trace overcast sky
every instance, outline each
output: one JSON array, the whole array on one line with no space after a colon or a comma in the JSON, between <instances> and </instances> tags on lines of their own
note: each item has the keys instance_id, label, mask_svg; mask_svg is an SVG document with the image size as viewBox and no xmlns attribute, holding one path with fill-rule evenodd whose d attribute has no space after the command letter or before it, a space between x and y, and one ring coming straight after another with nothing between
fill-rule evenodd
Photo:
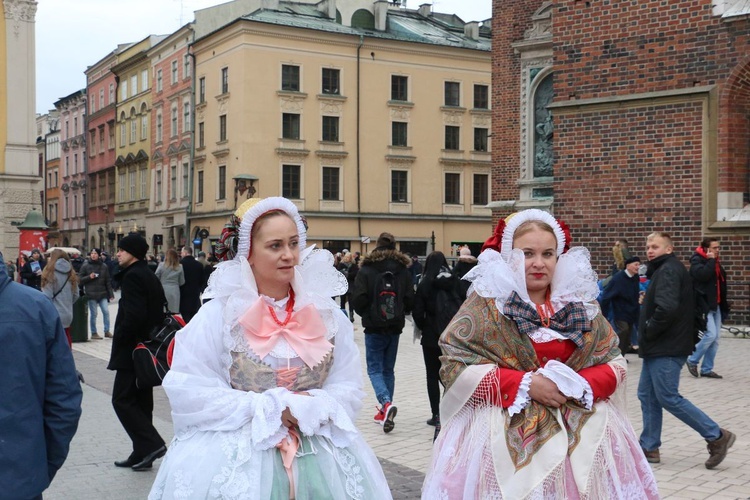
<instances>
[{"instance_id":1,"label":"overcast sky","mask_svg":"<svg viewBox=\"0 0 750 500\"><path fill-rule=\"evenodd\" d=\"M38 0L36 19L36 109L38 113L45 113L54 108L54 104L57 100L85 87L85 68L95 63L115 49L118 44L138 41L150 34L169 34L193 19L193 11L223 3L224 0L110 0ZM437 0L432 3L434 12L455 13L465 21L482 20L491 17L491 0ZM429 0L408 0L407 7L413 9Z\"/></svg>"}]
</instances>

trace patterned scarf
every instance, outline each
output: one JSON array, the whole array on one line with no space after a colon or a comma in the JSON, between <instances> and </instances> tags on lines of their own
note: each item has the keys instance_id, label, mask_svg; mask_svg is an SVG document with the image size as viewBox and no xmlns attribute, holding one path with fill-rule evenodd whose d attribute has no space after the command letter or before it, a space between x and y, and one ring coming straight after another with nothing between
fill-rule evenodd
<instances>
[{"instance_id":1,"label":"patterned scarf","mask_svg":"<svg viewBox=\"0 0 750 500\"><path fill-rule=\"evenodd\" d=\"M516 321L499 313L493 298L483 298L474 293L467 300L441 336L440 345L443 352L441 359L441 378L448 391L468 365L489 364L526 372L538 369L540 364L532 343L527 334L522 334ZM562 429L556 420L553 409L531 400L524 410L516 414L507 422L505 431L508 450L518 470L529 464L535 454L551 437L562 431L567 433L569 454L573 451L580 441L580 434L584 424L596 409L588 410L571 400L560 408L566 428ZM591 323L589 329L581 329L582 347L578 347L565 363L577 372L586 367L607 363L619 355L618 339L608 322L599 314ZM468 404L480 405L489 403L470 399Z\"/></svg>"}]
</instances>

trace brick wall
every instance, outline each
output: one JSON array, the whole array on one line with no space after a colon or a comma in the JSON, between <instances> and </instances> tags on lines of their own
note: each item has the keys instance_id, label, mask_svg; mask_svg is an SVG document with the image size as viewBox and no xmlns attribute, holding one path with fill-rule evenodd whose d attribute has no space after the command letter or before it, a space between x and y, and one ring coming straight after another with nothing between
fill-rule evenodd
<instances>
[{"instance_id":1,"label":"brick wall","mask_svg":"<svg viewBox=\"0 0 750 500\"><path fill-rule=\"evenodd\" d=\"M576 242L589 247L596 272L607 274L612 262L611 249L616 239L626 237L634 253L644 258L645 236L656 229L672 233L678 255L685 264L706 231L720 238L734 312L732 322L750 323L750 267L747 256L750 245L750 229L708 230L704 225L704 210L713 193L705 192L704 166L717 171L714 191L749 191L750 136L750 19L728 23L711 15L711 0L609 1L562 0L553 13L553 46L555 81L555 105L571 100L632 98L641 94L641 100L554 110L555 214L570 224ZM509 43L520 40L533 12L542 2L496 2L493 20L493 76L495 111L493 119L494 200L517 199L519 135L519 58ZM699 96L666 99L658 94L708 86L717 105L711 109ZM714 134L715 153L707 147L706 135ZM717 108L719 117L710 117L710 110ZM497 211L495 217L508 215Z\"/></svg>"}]
</instances>

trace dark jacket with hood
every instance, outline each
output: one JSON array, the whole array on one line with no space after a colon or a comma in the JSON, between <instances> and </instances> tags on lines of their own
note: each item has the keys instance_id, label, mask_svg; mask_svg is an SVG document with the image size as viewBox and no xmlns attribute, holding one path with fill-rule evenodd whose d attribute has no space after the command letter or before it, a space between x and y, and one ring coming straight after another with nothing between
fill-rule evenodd
<instances>
[{"instance_id":1,"label":"dark jacket with hood","mask_svg":"<svg viewBox=\"0 0 750 500\"><path fill-rule=\"evenodd\" d=\"M411 312L414 302L414 291L411 274L408 269L410 258L394 249L378 247L362 260L361 267L356 277L353 291L350 300L355 310L362 318L362 323L365 333L375 333L400 334L405 324L405 315ZM386 329L375 325L370 316L370 305L374 299L375 288L380 272L391 271L399 281L399 291L403 293L404 315L394 322L393 326Z\"/></svg>"},{"instance_id":2,"label":"dark jacket with hood","mask_svg":"<svg viewBox=\"0 0 750 500\"><path fill-rule=\"evenodd\" d=\"M138 260L119 271L116 278L120 284L122 292L114 328L114 334L110 360L107 368L111 370L134 370L132 352L138 342L149 340L150 333L154 327L162 324L165 316L165 305L167 301L160 281L143 260Z\"/></svg>"},{"instance_id":3,"label":"dark jacket with hood","mask_svg":"<svg viewBox=\"0 0 750 500\"><path fill-rule=\"evenodd\" d=\"M424 277L419 284L416 291L412 315L416 325L422 332L421 345L427 346L438 347L438 341L441 334L460 307L463 301L458 278L445 267L435 278Z\"/></svg>"},{"instance_id":4,"label":"dark jacket with hood","mask_svg":"<svg viewBox=\"0 0 750 500\"><path fill-rule=\"evenodd\" d=\"M648 358L670 356L686 357L691 354L694 348L695 319L693 285L689 272L674 254L665 254L649 262L647 274L651 281L646 293L641 311L639 329L639 356Z\"/></svg>"},{"instance_id":5,"label":"dark jacket with hood","mask_svg":"<svg viewBox=\"0 0 750 500\"><path fill-rule=\"evenodd\" d=\"M21 276L25 281L25 284L38 290L41 290L41 275L32 270L31 264L33 260L30 256L22 267L20 272ZM46 261L42 257L37 261L40 266L40 270L43 271L46 265Z\"/></svg>"},{"instance_id":6,"label":"dark jacket with hood","mask_svg":"<svg viewBox=\"0 0 750 500\"><path fill-rule=\"evenodd\" d=\"M72 354L57 311L48 298L38 291L11 281L5 271L5 264L0 253L0 343L3 347L0 351L0 438L0 497L12 499L36 498L46 489L67 457L70 443L76 431L81 413L82 392L76 372Z\"/></svg>"},{"instance_id":7,"label":"dark jacket with hood","mask_svg":"<svg viewBox=\"0 0 750 500\"><path fill-rule=\"evenodd\" d=\"M87 297L93 300L110 299L114 298L114 294L112 289L109 271L109 266L103 262L101 257L95 261L89 258L81 267L79 273L79 279L84 288L84 292ZM92 279L90 276L93 272L99 276Z\"/></svg>"},{"instance_id":8,"label":"dark jacket with hood","mask_svg":"<svg viewBox=\"0 0 750 500\"><path fill-rule=\"evenodd\" d=\"M729 305L727 297L726 272L716 259L712 258L708 258L705 250L699 245L690 260L690 274L693 280L694 288L698 297L696 302L696 306L701 306L703 310L699 312L706 313L720 308L722 319L727 319L729 312Z\"/></svg>"}]
</instances>

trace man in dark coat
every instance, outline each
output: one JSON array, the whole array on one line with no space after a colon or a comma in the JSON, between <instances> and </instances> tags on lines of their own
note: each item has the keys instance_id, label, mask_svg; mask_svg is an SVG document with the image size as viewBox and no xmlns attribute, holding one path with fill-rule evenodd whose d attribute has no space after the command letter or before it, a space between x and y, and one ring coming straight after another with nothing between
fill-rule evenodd
<instances>
[{"instance_id":1,"label":"man in dark coat","mask_svg":"<svg viewBox=\"0 0 750 500\"><path fill-rule=\"evenodd\" d=\"M614 318L614 326L619 338L619 346L623 355L631 351L631 333L639 318L640 305L639 304L640 280L638 272L641 260L637 257L629 257L624 262L624 269L615 273L603 291L601 302L601 309L606 311L611 304Z\"/></svg>"},{"instance_id":2,"label":"man in dark coat","mask_svg":"<svg viewBox=\"0 0 750 500\"><path fill-rule=\"evenodd\" d=\"M197 312L201 305L200 299L200 295L203 289L205 277L203 265L194 258L192 248L185 246L182 250L181 254L182 258L180 262L184 270L185 283L180 288L180 313L187 324Z\"/></svg>"},{"instance_id":3,"label":"man in dark coat","mask_svg":"<svg viewBox=\"0 0 750 500\"><path fill-rule=\"evenodd\" d=\"M690 274L693 279L697 307L706 320L706 328L692 355L688 358L687 365L689 372L695 377L702 377L719 379L724 378L713 371L714 362L718 347L722 321L728 317L729 309L727 297L726 272L719 262L720 245L718 239L714 237L705 237L697 248L690 260ZM697 365L703 360L699 370Z\"/></svg>"},{"instance_id":4,"label":"man in dark coat","mask_svg":"<svg viewBox=\"0 0 750 500\"><path fill-rule=\"evenodd\" d=\"M395 238L391 233L383 232L378 239L376 249L362 261L362 265L355 279L354 290L351 297L351 304L362 319L365 336L367 371L377 399L382 406L373 419L382 425L386 434L392 430L397 409L392 403L395 385L394 368L398 350L398 344L405 322L405 315L412 311L414 300L414 289L411 275L408 269L410 259L395 249ZM397 297L394 317L385 321L376 315L378 300L376 288L386 272L392 273Z\"/></svg>"},{"instance_id":5,"label":"man in dark coat","mask_svg":"<svg viewBox=\"0 0 750 500\"><path fill-rule=\"evenodd\" d=\"M138 342L147 340L150 332L163 322L166 299L162 285L154 273L149 270L145 261L148 245L145 239L138 234L132 233L120 240L117 254L120 270L117 276L122 292L116 319L110 360L107 368L116 372L112 396L114 410L132 442L133 450L127 459L114 462L117 467L130 467L134 470L146 470L151 468L154 461L166 453L166 444L153 425L153 388L139 388L136 383L132 353Z\"/></svg>"},{"instance_id":6,"label":"man in dark coat","mask_svg":"<svg viewBox=\"0 0 750 500\"><path fill-rule=\"evenodd\" d=\"M41 498L42 492L47 488L67 457L70 443L76 431L81 413L82 392L76 372L72 354L58 313L51 301L41 293L14 282L7 276L4 260L0 252L0 379L0 405L2 412L0 431L0 498L29 499Z\"/></svg>"},{"instance_id":7,"label":"man in dark coat","mask_svg":"<svg viewBox=\"0 0 750 500\"><path fill-rule=\"evenodd\" d=\"M41 274L44 269L46 262L42 256L40 250L36 248L32 250L29 258L23 266L20 273L26 285L41 291Z\"/></svg>"},{"instance_id":8,"label":"man in dark coat","mask_svg":"<svg viewBox=\"0 0 750 500\"><path fill-rule=\"evenodd\" d=\"M692 280L686 268L673 253L673 245L669 233L655 232L647 237L648 275L651 281L645 296L639 327L639 355L643 361L638 391L643 417L643 430L640 437L640 443L648 462L659 464L663 409L667 410L699 433L708 443L709 458L705 463L706 469L713 469L723 461L736 438L734 434L722 428L697 407L679 394L679 376L688 355L693 351L694 319L694 304Z\"/></svg>"},{"instance_id":9,"label":"man in dark coat","mask_svg":"<svg viewBox=\"0 0 750 500\"><path fill-rule=\"evenodd\" d=\"M100 340L103 338L97 331L97 318L98 310L101 310L103 316L104 330L104 336L108 338L113 338L110 328L109 301L114 298L108 266L103 262L100 249L95 248L89 253L89 258L80 268L78 272L81 284L83 285L84 293L88 300L90 329L91 333L91 339Z\"/></svg>"}]
</instances>

